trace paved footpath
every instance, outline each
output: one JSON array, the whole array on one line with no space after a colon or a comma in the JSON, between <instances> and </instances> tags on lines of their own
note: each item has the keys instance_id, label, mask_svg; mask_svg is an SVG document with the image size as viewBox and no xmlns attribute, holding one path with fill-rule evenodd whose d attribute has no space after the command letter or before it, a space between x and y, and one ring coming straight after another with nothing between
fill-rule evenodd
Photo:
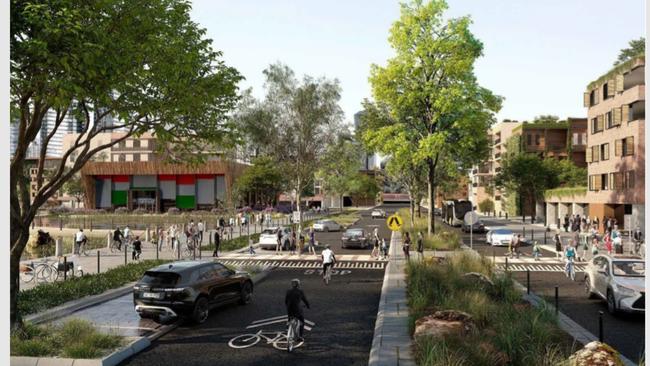
<instances>
[{"instance_id":1,"label":"paved footpath","mask_svg":"<svg viewBox=\"0 0 650 366\"><path fill-rule=\"evenodd\" d=\"M416 365L411 353L412 345L408 324L409 313L406 290L406 277L405 270L406 262L401 247L401 234L397 232L392 232L390 248L390 259L384 277L381 296L369 362L369 366L392 366L396 365L405 366Z\"/></svg>"}]
</instances>

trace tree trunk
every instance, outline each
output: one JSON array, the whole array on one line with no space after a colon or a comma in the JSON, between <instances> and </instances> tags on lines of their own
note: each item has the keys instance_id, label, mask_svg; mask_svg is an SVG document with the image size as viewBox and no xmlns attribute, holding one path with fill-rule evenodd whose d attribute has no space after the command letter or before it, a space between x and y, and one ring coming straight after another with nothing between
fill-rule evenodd
<instances>
[{"instance_id":1,"label":"tree trunk","mask_svg":"<svg viewBox=\"0 0 650 366\"><path fill-rule=\"evenodd\" d=\"M12 329L16 326L22 324L22 320L17 308L17 298L20 290L19 277L20 258L29 239L29 225L25 226L21 224L21 220L14 217L10 219L11 234L10 235L11 239L10 262L10 326Z\"/></svg>"},{"instance_id":2,"label":"tree trunk","mask_svg":"<svg viewBox=\"0 0 650 366\"><path fill-rule=\"evenodd\" d=\"M414 227L414 214L415 208L413 196L410 194L409 193L410 203L410 219L411 227Z\"/></svg>"},{"instance_id":3,"label":"tree trunk","mask_svg":"<svg viewBox=\"0 0 650 366\"><path fill-rule=\"evenodd\" d=\"M417 217L420 218L421 218L421 207L419 203L421 201L418 199L416 203L417 213Z\"/></svg>"},{"instance_id":4,"label":"tree trunk","mask_svg":"<svg viewBox=\"0 0 650 366\"><path fill-rule=\"evenodd\" d=\"M427 213L428 230L428 234L431 235L435 233L434 213L435 199L435 166L433 162L430 158L427 163L428 164L428 168L427 191L429 203L429 209Z\"/></svg>"},{"instance_id":5,"label":"tree trunk","mask_svg":"<svg viewBox=\"0 0 650 366\"><path fill-rule=\"evenodd\" d=\"M340 195L339 198L340 207L340 211L343 212L343 199L344 201L343 195Z\"/></svg>"}]
</instances>

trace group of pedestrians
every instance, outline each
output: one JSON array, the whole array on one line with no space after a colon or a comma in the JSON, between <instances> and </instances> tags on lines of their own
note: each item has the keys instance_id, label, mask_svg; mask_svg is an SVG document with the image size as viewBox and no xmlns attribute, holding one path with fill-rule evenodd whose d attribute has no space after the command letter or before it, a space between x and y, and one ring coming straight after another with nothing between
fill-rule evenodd
<instances>
[{"instance_id":1,"label":"group of pedestrians","mask_svg":"<svg viewBox=\"0 0 650 366\"><path fill-rule=\"evenodd\" d=\"M407 261L410 261L410 253L412 241L411 237L409 232L405 232L404 238L402 242L402 249L405 257ZM418 259L423 261L424 257L423 253L424 249L424 242L422 233L418 230L417 237L416 245L416 250L418 254ZM384 240L383 246L386 246L386 252L388 251ZM388 256L386 253L386 258L388 258Z\"/></svg>"},{"instance_id":2,"label":"group of pedestrians","mask_svg":"<svg viewBox=\"0 0 650 366\"><path fill-rule=\"evenodd\" d=\"M282 228L278 229L276 239L276 254L283 253L286 249L290 255L296 255L301 256L306 248L308 256L310 254L316 255L315 244L315 233L312 225L307 232L307 239L304 233L299 233L293 226L288 231ZM254 255L254 250L249 253Z\"/></svg>"}]
</instances>

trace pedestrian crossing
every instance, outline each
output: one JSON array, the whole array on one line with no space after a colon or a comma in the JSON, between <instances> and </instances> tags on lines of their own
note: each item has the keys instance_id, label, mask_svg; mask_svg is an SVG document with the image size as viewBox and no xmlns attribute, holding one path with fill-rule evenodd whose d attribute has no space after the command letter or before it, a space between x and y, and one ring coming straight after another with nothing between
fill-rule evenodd
<instances>
[{"instance_id":1,"label":"pedestrian crossing","mask_svg":"<svg viewBox=\"0 0 650 366\"><path fill-rule=\"evenodd\" d=\"M520 263L516 264L508 264L507 269L508 271L517 272L523 272L529 270L532 272L564 272L565 268L563 264L537 264ZM575 272L584 272L586 265L575 264ZM505 272L506 268L505 263L496 264L496 268Z\"/></svg>"},{"instance_id":2,"label":"pedestrian crossing","mask_svg":"<svg viewBox=\"0 0 650 366\"><path fill-rule=\"evenodd\" d=\"M315 260L281 260L247 259L224 259L219 261L225 265L240 266L250 266L271 267L295 269L317 269L322 267L322 262ZM386 261L337 261L335 265L335 269L356 269L379 270L383 270L386 265Z\"/></svg>"}]
</instances>

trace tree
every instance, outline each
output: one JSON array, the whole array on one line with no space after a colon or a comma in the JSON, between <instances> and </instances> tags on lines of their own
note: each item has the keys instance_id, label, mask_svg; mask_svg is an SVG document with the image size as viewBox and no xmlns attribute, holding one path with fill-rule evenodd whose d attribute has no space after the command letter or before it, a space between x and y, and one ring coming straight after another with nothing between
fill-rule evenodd
<instances>
[{"instance_id":1,"label":"tree","mask_svg":"<svg viewBox=\"0 0 650 366\"><path fill-rule=\"evenodd\" d=\"M494 211L495 207L494 203L491 199L487 198L480 202L479 203L478 207L481 212L485 213L489 213Z\"/></svg>"},{"instance_id":2,"label":"tree","mask_svg":"<svg viewBox=\"0 0 650 366\"><path fill-rule=\"evenodd\" d=\"M273 205L275 204L280 193L284 191L286 187L286 181L276 162L271 158L267 156L261 156L254 159L252 165L245 170L235 183L234 188L234 196L250 205L256 204Z\"/></svg>"},{"instance_id":3,"label":"tree","mask_svg":"<svg viewBox=\"0 0 650 366\"><path fill-rule=\"evenodd\" d=\"M354 187L355 181L358 177L358 173L362 156L361 146L352 140L351 136L347 134L339 134L334 143L329 145L321 158L320 168L317 172L316 176L322 183L323 190L328 193L336 195L339 199L341 212L343 209L343 196L351 192Z\"/></svg>"},{"instance_id":4,"label":"tree","mask_svg":"<svg viewBox=\"0 0 650 366\"><path fill-rule=\"evenodd\" d=\"M299 214L303 217L300 204L302 192L311 185L327 146L334 141L334 136L342 119L343 113L338 103L340 99L340 89L338 81L323 78L315 79L306 75L300 80L296 79L294 73L288 66L278 63L269 66L264 72L266 80L265 86L267 93L263 101L252 101L237 112L237 123L245 131L252 131L264 126L265 135L255 134L259 149L277 161L288 183L288 189L295 194Z\"/></svg>"},{"instance_id":5,"label":"tree","mask_svg":"<svg viewBox=\"0 0 650 366\"><path fill-rule=\"evenodd\" d=\"M557 186L557 178L549 168L549 164L545 164L543 160L538 155L534 154L523 153L505 157L501 163L501 171L495 176L495 185L499 188L505 188L511 192L517 192L520 197L520 205L525 201L530 202L543 196L543 191ZM525 213L522 209L521 213L525 220Z\"/></svg>"},{"instance_id":6,"label":"tree","mask_svg":"<svg viewBox=\"0 0 650 366\"><path fill-rule=\"evenodd\" d=\"M473 164L487 157L489 144L486 132L494 121L494 113L500 109L502 99L479 85L473 73L473 65L476 59L482 55L482 43L469 31L470 17L443 19L443 13L447 6L445 0L432 0L425 4L420 0L401 5L401 17L391 28L389 42L396 54L384 67L373 64L370 79L374 102L387 107L392 122L377 130L366 130L363 138L390 155L388 140L403 139L412 142L410 146L413 163L425 163L427 170L427 194L432 209L441 173L440 167L468 168ZM428 231L430 235L434 230L434 210L430 209L428 213Z\"/></svg>"},{"instance_id":7,"label":"tree","mask_svg":"<svg viewBox=\"0 0 650 366\"><path fill-rule=\"evenodd\" d=\"M629 43L629 47L622 49L619 54L617 59L614 63L614 67L636 57L641 56L645 54L645 37L640 37L639 39L631 40Z\"/></svg>"},{"instance_id":8,"label":"tree","mask_svg":"<svg viewBox=\"0 0 650 366\"><path fill-rule=\"evenodd\" d=\"M588 173L587 172L587 168L581 168L576 165L569 159L560 160L549 158L544 159L544 163L553 176L557 177L557 186L573 187L586 185ZM555 187L549 187L549 189L556 188Z\"/></svg>"},{"instance_id":9,"label":"tree","mask_svg":"<svg viewBox=\"0 0 650 366\"><path fill-rule=\"evenodd\" d=\"M64 183L62 189L64 193L74 198L75 198L78 208L81 201L82 202L86 195L86 191L83 185L81 175L77 173L77 174L73 175L69 180Z\"/></svg>"},{"instance_id":10,"label":"tree","mask_svg":"<svg viewBox=\"0 0 650 366\"><path fill-rule=\"evenodd\" d=\"M541 116L537 116L534 118L532 123L539 123L552 124L560 122L560 120L558 116L552 115L539 115Z\"/></svg>"},{"instance_id":11,"label":"tree","mask_svg":"<svg viewBox=\"0 0 650 366\"><path fill-rule=\"evenodd\" d=\"M377 178L364 173L358 172L356 177L352 179L351 185L351 189L350 193L356 198L361 199L359 200L376 199L381 190L378 182Z\"/></svg>"},{"instance_id":12,"label":"tree","mask_svg":"<svg viewBox=\"0 0 650 366\"><path fill-rule=\"evenodd\" d=\"M209 39L204 38L205 31L190 19L190 3L181 0L123 1L111 0L86 2L69 0L43 2L11 0L10 44L11 72L10 93L11 117L18 127L17 145L10 163L10 242L11 248L10 319L12 326L21 323L16 310L16 295L19 289L18 277L19 261L29 237L29 227L38 209L96 154L128 138L149 131L157 138L160 146L173 152L171 159L202 159L198 152L215 145L228 145L233 126L225 118L237 103L237 84L241 79L240 73L220 61L221 53L213 50ZM63 152L62 161L45 183L44 176L44 160L49 143L69 114L82 124L80 133L69 150ZM37 170L35 197L30 198L24 163L28 147L37 138L47 114L54 116L53 127L41 144ZM122 137L92 148L91 141L100 133L118 130L127 131ZM93 124L93 113L99 119L112 114L117 123L112 126ZM69 168L64 164L73 153L77 157Z\"/></svg>"}]
</instances>

